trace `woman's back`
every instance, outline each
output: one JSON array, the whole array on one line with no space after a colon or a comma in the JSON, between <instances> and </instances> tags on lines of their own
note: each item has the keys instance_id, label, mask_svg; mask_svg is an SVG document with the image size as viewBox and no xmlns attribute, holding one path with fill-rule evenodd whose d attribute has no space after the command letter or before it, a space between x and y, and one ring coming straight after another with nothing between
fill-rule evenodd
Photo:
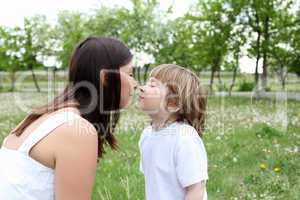
<instances>
[{"instance_id":1,"label":"woman's back","mask_svg":"<svg viewBox=\"0 0 300 200\"><path fill-rule=\"evenodd\" d=\"M16 200L21 198L24 199L28 199L32 200L39 199L47 200L54 199L54 169L48 167L32 158L29 153L34 146L61 125L67 122L81 117L73 112L59 112L49 116L43 121L31 132L17 149L8 148L5 144L5 139L0 150L0 199Z\"/></svg>"}]
</instances>

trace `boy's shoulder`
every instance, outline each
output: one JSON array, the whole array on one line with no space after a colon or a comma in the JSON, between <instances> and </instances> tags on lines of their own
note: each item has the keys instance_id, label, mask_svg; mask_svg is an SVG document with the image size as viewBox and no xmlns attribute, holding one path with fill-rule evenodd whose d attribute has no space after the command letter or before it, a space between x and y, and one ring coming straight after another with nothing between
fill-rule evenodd
<instances>
[{"instance_id":1,"label":"boy's shoulder","mask_svg":"<svg viewBox=\"0 0 300 200\"><path fill-rule=\"evenodd\" d=\"M141 143L147 135L151 134L151 133L152 128L150 124L148 127L147 125L147 127L143 129L142 134L141 132L139 143Z\"/></svg>"},{"instance_id":2,"label":"boy's shoulder","mask_svg":"<svg viewBox=\"0 0 300 200\"><path fill-rule=\"evenodd\" d=\"M141 134L141 136L149 134L152 132L152 127L153 126L149 125L147 126L146 126L143 130Z\"/></svg>"},{"instance_id":3,"label":"boy's shoulder","mask_svg":"<svg viewBox=\"0 0 300 200\"><path fill-rule=\"evenodd\" d=\"M158 133L161 133L158 135L171 135L169 134L182 138L186 138L195 137L200 138L199 134L198 133L194 127L186 123L182 122L176 122L168 127ZM142 139L148 136L153 134L153 130L151 125L150 125L146 127L142 131L140 139Z\"/></svg>"},{"instance_id":4,"label":"boy's shoulder","mask_svg":"<svg viewBox=\"0 0 300 200\"><path fill-rule=\"evenodd\" d=\"M203 145L203 141L201 137L199 135L196 129L192 126L186 123L180 123L177 129L177 135L176 133L177 138L176 143L177 146L181 146L192 145L197 144L201 146Z\"/></svg>"},{"instance_id":5,"label":"boy's shoulder","mask_svg":"<svg viewBox=\"0 0 300 200\"><path fill-rule=\"evenodd\" d=\"M176 130L177 130L177 133L179 137L200 137L198 133L194 127L186 123L180 122L182 123L178 123L178 126Z\"/></svg>"}]
</instances>

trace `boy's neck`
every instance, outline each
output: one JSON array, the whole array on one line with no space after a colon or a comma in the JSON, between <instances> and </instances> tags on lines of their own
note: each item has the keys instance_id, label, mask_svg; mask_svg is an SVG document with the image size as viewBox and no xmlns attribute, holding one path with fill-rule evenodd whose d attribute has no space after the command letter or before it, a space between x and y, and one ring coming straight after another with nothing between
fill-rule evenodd
<instances>
[{"instance_id":1,"label":"boy's neck","mask_svg":"<svg viewBox=\"0 0 300 200\"><path fill-rule=\"evenodd\" d=\"M152 118L151 125L152 126L154 130L159 130L165 127L169 124L175 122L177 118L176 117L169 114L159 114L155 115L150 115L151 120Z\"/></svg>"}]
</instances>

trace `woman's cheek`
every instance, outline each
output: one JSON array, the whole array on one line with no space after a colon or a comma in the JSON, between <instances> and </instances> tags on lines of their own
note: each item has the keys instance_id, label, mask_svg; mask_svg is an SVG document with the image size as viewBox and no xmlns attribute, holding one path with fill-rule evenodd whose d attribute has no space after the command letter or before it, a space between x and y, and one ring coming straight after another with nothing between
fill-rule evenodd
<instances>
[{"instance_id":1,"label":"woman's cheek","mask_svg":"<svg viewBox=\"0 0 300 200\"><path fill-rule=\"evenodd\" d=\"M131 101L131 90L130 88L131 86L129 81L128 78L123 75L121 75L121 96L120 107L122 108L126 108L130 105Z\"/></svg>"}]
</instances>

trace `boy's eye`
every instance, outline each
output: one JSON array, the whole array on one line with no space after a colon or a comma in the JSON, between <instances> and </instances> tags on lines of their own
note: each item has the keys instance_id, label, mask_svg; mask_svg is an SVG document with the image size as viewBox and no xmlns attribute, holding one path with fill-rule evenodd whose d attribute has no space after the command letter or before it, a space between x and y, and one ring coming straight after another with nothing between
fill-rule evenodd
<instances>
[{"instance_id":1,"label":"boy's eye","mask_svg":"<svg viewBox=\"0 0 300 200\"><path fill-rule=\"evenodd\" d=\"M145 84L148 85L150 87L154 87L155 85L150 81L149 81Z\"/></svg>"},{"instance_id":2,"label":"boy's eye","mask_svg":"<svg viewBox=\"0 0 300 200\"><path fill-rule=\"evenodd\" d=\"M152 81L151 80L150 85L151 87L155 87L156 85L156 83Z\"/></svg>"}]
</instances>

